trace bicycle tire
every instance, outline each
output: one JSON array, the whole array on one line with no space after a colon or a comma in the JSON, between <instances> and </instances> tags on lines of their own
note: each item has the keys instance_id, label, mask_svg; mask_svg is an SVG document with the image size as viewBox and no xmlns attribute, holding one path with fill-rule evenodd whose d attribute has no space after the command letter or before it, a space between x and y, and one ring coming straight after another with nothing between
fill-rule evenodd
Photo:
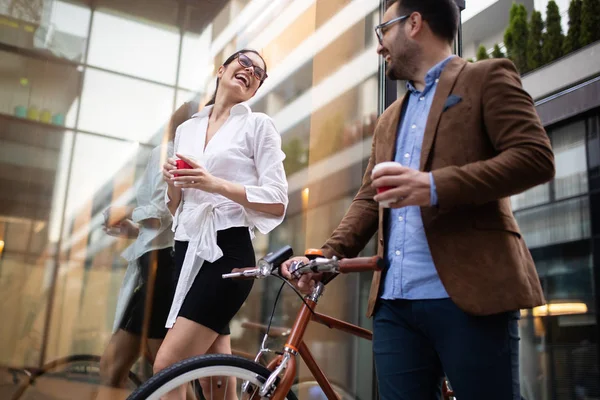
<instances>
[{"instance_id":1,"label":"bicycle tire","mask_svg":"<svg viewBox=\"0 0 600 400\"><path fill-rule=\"evenodd\" d=\"M249 380L256 380L257 375L266 380L271 372L262 365L241 357L229 355L213 354L207 354L190 358L177 363L163 370L156 374L134 391L126 400L159 400L164 394L185 383L191 382L207 376L216 376L214 375L202 375L209 372L223 376L236 376L240 379ZM291 391L285 396L289 400L298 400L296 396Z\"/></svg>"},{"instance_id":2,"label":"bicycle tire","mask_svg":"<svg viewBox=\"0 0 600 400\"><path fill-rule=\"evenodd\" d=\"M320 388L318 382L311 378L306 378L304 379L296 379L293 385L291 390L297 395L298 391L304 389L313 387ZM341 385L334 381L329 381L334 391L340 396L340 400L360 400L360 398L354 394L351 393ZM310 396L308 399L311 400Z\"/></svg>"}]
</instances>

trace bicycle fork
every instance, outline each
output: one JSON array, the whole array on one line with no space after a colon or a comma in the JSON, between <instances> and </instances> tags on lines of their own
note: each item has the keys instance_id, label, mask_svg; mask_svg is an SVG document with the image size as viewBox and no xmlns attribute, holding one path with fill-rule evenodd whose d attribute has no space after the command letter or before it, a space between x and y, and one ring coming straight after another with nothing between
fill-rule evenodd
<instances>
[{"instance_id":1,"label":"bicycle fork","mask_svg":"<svg viewBox=\"0 0 600 400\"><path fill-rule=\"evenodd\" d=\"M261 388L259 393L261 397L269 397L273 400L284 400L289 390L293 384L296 373L296 357L299 353L302 359L303 358L312 374L315 376L329 400L337 400L338 398L325 376L317 364L303 340L306 329L311 319L319 299L323 293L324 287L323 283L318 283L313 290L311 294L305 297L305 303L301 308L296 318L288 340L285 345L283 354L272 361L267 368L273 371Z\"/></svg>"}]
</instances>

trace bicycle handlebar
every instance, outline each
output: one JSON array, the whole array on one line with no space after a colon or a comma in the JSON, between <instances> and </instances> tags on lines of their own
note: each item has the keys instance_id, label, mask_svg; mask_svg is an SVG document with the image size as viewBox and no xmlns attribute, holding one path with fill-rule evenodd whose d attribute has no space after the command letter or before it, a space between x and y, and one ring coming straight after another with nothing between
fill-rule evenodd
<instances>
[{"instance_id":1,"label":"bicycle handlebar","mask_svg":"<svg viewBox=\"0 0 600 400\"><path fill-rule=\"evenodd\" d=\"M290 267L290 272L295 278L299 278L302 274L310 272L341 273L349 273L369 271L380 271L383 267L383 260L377 256L371 257L362 257L342 259L340 260L335 257L330 258L318 257L306 263L295 262ZM260 279L278 273L279 268L282 261L281 257L275 257L276 261L272 262L266 257L258 261L258 267L252 268L234 269L231 273L222 275L222 279ZM292 248L286 247L274 253L278 255L289 254Z\"/></svg>"},{"instance_id":2,"label":"bicycle handlebar","mask_svg":"<svg viewBox=\"0 0 600 400\"><path fill-rule=\"evenodd\" d=\"M383 269L383 259L377 256L371 257L365 257L342 259L338 261L338 269L340 273L351 273L355 272L376 271Z\"/></svg>"}]
</instances>

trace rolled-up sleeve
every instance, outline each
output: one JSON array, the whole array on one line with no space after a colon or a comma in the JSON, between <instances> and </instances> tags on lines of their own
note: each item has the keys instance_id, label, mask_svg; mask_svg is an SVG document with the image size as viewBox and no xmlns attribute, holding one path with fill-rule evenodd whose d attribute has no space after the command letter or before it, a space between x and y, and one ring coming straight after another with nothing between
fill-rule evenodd
<instances>
[{"instance_id":1,"label":"rolled-up sleeve","mask_svg":"<svg viewBox=\"0 0 600 400\"><path fill-rule=\"evenodd\" d=\"M145 193L144 204L139 205L132 213L132 220L137 223L149 219L158 219L162 224L171 222L172 217L163 199L166 191L167 185L162 176L162 169L161 160L164 147L158 145L152 152L143 177L142 182L143 188L139 189ZM166 157L170 157L173 152L173 144L169 142L166 147Z\"/></svg>"},{"instance_id":2,"label":"rolled-up sleeve","mask_svg":"<svg viewBox=\"0 0 600 400\"><path fill-rule=\"evenodd\" d=\"M258 179L256 185L245 185L246 195L247 200L252 203L269 204L283 204L286 211L288 203L288 185L283 164L286 155L281 149L281 138L270 117L264 116L257 124L254 140L254 159ZM266 234L283 222L285 211L282 216L276 216L248 209L246 211L249 220L261 233Z\"/></svg>"}]
</instances>

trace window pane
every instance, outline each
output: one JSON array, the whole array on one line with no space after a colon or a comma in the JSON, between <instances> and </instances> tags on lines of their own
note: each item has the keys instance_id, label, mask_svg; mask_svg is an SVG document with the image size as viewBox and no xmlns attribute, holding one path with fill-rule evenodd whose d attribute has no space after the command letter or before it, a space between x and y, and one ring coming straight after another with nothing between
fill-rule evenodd
<instances>
[{"instance_id":1,"label":"window pane","mask_svg":"<svg viewBox=\"0 0 600 400\"><path fill-rule=\"evenodd\" d=\"M591 233L590 218L589 201L588 197L583 197L550 204L530 210L526 210L516 213L516 217L525 240L530 249L554 244L568 242L582 239L589 238Z\"/></svg>"},{"instance_id":2,"label":"window pane","mask_svg":"<svg viewBox=\"0 0 600 400\"><path fill-rule=\"evenodd\" d=\"M85 75L79 124L80 129L93 132L97 132L134 141L158 143L156 136L169 117L173 108L174 89L163 86L116 75L90 68Z\"/></svg>"},{"instance_id":3,"label":"window pane","mask_svg":"<svg viewBox=\"0 0 600 400\"><path fill-rule=\"evenodd\" d=\"M555 194L557 199L575 196L584 193L588 192L587 169L587 164L585 142L586 135L585 126L585 120L581 120L563 127L552 130L551 134L556 165L555 188Z\"/></svg>"},{"instance_id":4,"label":"window pane","mask_svg":"<svg viewBox=\"0 0 600 400\"><path fill-rule=\"evenodd\" d=\"M95 12L91 35L88 63L103 68L169 84L175 84L176 76L176 69L179 46L179 33L175 27L148 23L136 20L131 16L124 16L113 14L106 10Z\"/></svg>"},{"instance_id":5,"label":"window pane","mask_svg":"<svg viewBox=\"0 0 600 400\"><path fill-rule=\"evenodd\" d=\"M73 126L77 109L78 88L81 72L74 66L61 63L50 62L6 52L0 51L0 84L4 95L0 96L0 113L46 124Z\"/></svg>"},{"instance_id":6,"label":"window pane","mask_svg":"<svg viewBox=\"0 0 600 400\"><path fill-rule=\"evenodd\" d=\"M207 82L214 70L214 66L209 56L212 27L211 25L204 30L202 34L196 34L192 32L186 32L183 37L179 82L179 86L191 89L201 90L206 86Z\"/></svg>"},{"instance_id":7,"label":"window pane","mask_svg":"<svg viewBox=\"0 0 600 400\"><path fill-rule=\"evenodd\" d=\"M541 204L547 204L550 200L550 186L547 182L546 184L539 185L524 192L513 196L511 196L511 201L512 207L515 211L519 209L530 207Z\"/></svg>"}]
</instances>

